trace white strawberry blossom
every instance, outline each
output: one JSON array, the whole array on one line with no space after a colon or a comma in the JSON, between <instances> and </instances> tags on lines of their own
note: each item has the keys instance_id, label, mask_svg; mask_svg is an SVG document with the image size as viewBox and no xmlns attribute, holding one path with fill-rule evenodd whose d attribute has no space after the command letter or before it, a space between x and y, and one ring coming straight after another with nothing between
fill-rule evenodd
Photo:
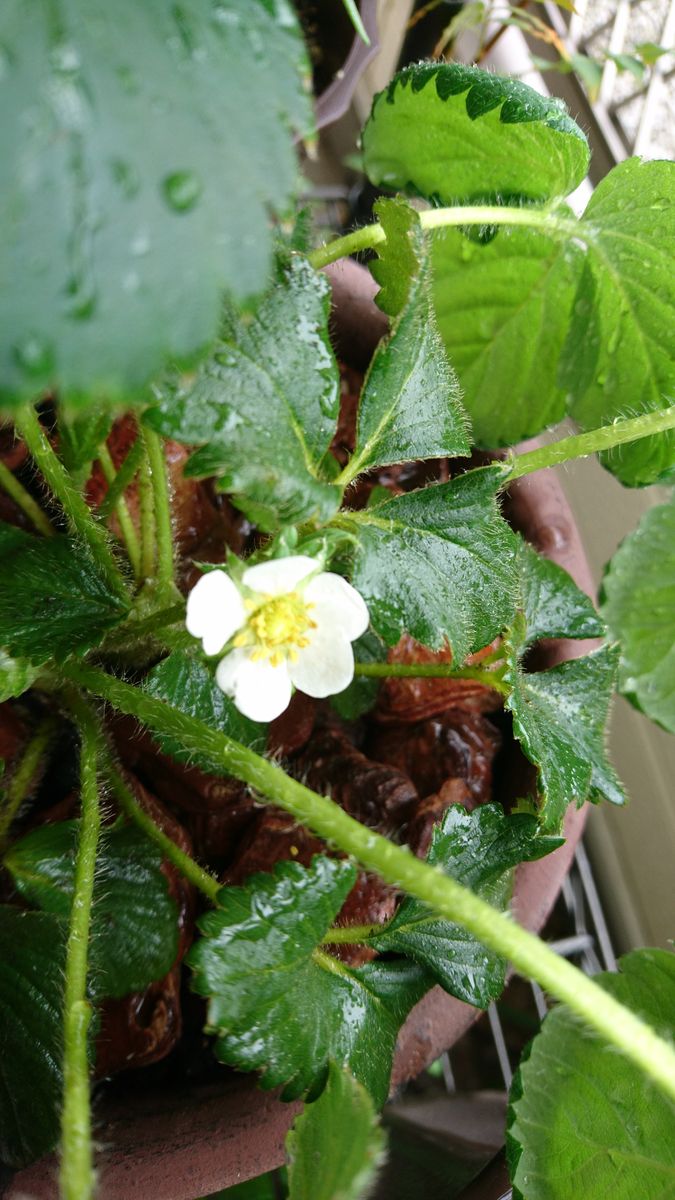
<instances>
[{"instance_id":1,"label":"white strawberry blossom","mask_svg":"<svg viewBox=\"0 0 675 1200\"><path fill-rule=\"evenodd\" d=\"M302 554L266 561L245 569L239 585L223 569L205 573L188 595L186 621L188 632L201 639L205 653L211 657L228 648L216 671L217 684L243 714L257 721L270 721L283 712L289 704L294 687L317 699L343 691L354 676L354 660L351 642L365 632L369 621L367 608L360 594L341 576L321 570L316 560Z\"/></svg>"}]
</instances>

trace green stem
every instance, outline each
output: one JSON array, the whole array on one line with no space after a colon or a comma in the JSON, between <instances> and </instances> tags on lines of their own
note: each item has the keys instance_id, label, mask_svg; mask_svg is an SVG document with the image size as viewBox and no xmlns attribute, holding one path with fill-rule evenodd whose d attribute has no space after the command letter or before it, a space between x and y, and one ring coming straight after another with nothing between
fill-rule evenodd
<instances>
[{"instance_id":1,"label":"green stem","mask_svg":"<svg viewBox=\"0 0 675 1200\"><path fill-rule=\"evenodd\" d=\"M0 460L0 486L14 501L23 512L31 521L37 530L46 536L52 536L55 532L47 516L15 476L4 463Z\"/></svg>"},{"instance_id":2,"label":"green stem","mask_svg":"<svg viewBox=\"0 0 675 1200\"><path fill-rule=\"evenodd\" d=\"M675 405L666 409L648 412L633 418L618 419L609 425L577 435L570 436L535 450L511 457L508 463L509 469L505 484L533 472L568 461L615 448L623 444L675 428Z\"/></svg>"},{"instance_id":3,"label":"green stem","mask_svg":"<svg viewBox=\"0 0 675 1200\"><path fill-rule=\"evenodd\" d=\"M125 582L112 553L106 530L94 517L51 445L33 407L27 405L16 415L15 426L50 489L61 505L72 533L82 540L87 546L114 594L126 599L128 594Z\"/></svg>"},{"instance_id":4,"label":"green stem","mask_svg":"<svg viewBox=\"0 0 675 1200\"><path fill-rule=\"evenodd\" d=\"M153 481L150 463L145 451L139 470L139 494L141 537L141 577L146 580L154 578L155 564L155 552L156 530ZM145 450L145 443L143 437L139 435L142 442Z\"/></svg>"},{"instance_id":5,"label":"green stem","mask_svg":"<svg viewBox=\"0 0 675 1200\"><path fill-rule=\"evenodd\" d=\"M88 1047L89 1028L93 1010L87 998L88 951L90 934L96 857L101 823L97 781L97 732L86 705L75 696L71 706L77 718L80 734L81 821L74 876L73 898L66 951L64 1001L64 1094L61 1122L61 1153L60 1184L62 1200L86 1200L94 1194L94 1172L92 1158Z\"/></svg>"},{"instance_id":6,"label":"green stem","mask_svg":"<svg viewBox=\"0 0 675 1200\"><path fill-rule=\"evenodd\" d=\"M0 811L0 852L4 850L12 823L28 795L36 773L56 729L57 721L52 715L42 721L24 750L23 755L7 786L4 802Z\"/></svg>"},{"instance_id":7,"label":"green stem","mask_svg":"<svg viewBox=\"0 0 675 1200\"><path fill-rule=\"evenodd\" d=\"M385 678L389 677L404 678L435 678L475 680L507 696L511 690L497 671L478 667L455 668L451 663L397 663L375 662L375 663L355 663L355 675L366 677Z\"/></svg>"},{"instance_id":8,"label":"green stem","mask_svg":"<svg viewBox=\"0 0 675 1200\"><path fill-rule=\"evenodd\" d=\"M140 545L135 527L125 498L123 494L119 494L115 503L114 508L126 546L130 561L136 578L140 577ZM117 474L108 446L104 442L99 449L99 459L106 481L110 486L114 483Z\"/></svg>"},{"instance_id":9,"label":"green stem","mask_svg":"<svg viewBox=\"0 0 675 1200\"><path fill-rule=\"evenodd\" d=\"M435 208L418 213L421 226L424 230L473 225L496 225L523 226L544 229L553 236L578 237L583 233L579 221L557 216L547 208L476 205ZM360 228L317 249L308 256L312 266L319 269L341 258L369 248L374 248L386 240L386 234L379 222Z\"/></svg>"},{"instance_id":10,"label":"green stem","mask_svg":"<svg viewBox=\"0 0 675 1200\"><path fill-rule=\"evenodd\" d=\"M290 813L297 821L359 861L363 867L380 875L386 882L423 901L443 918L460 923L485 945L510 960L526 978L534 979L546 990L563 1001L592 1028L620 1049L675 1100L675 1051L644 1022L537 938L440 870L417 859L407 848L400 847L354 820L334 802L290 778L281 768L198 720L97 669L77 663L67 663L62 670L74 682L149 726L154 732L177 738L188 753L202 753L221 766L223 773L235 776Z\"/></svg>"},{"instance_id":11,"label":"green stem","mask_svg":"<svg viewBox=\"0 0 675 1200\"><path fill-rule=\"evenodd\" d=\"M164 451L162 441L155 432L146 426L142 426L142 434L146 450L153 495L157 550L157 581L160 586L172 584L174 579L174 556L169 485Z\"/></svg>"},{"instance_id":12,"label":"green stem","mask_svg":"<svg viewBox=\"0 0 675 1200\"><path fill-rule=\"evenodd\" d=\"M133 639L146 636L165 629L180 621L185 622L185 603L179 603L156 610L146 617L139 620L129 620L111 632L105 640L105 651L114 650L119 645L123 646Z\"/></svg>"},{"instance_id":13,"label":"green stem","mask_svg":"<svg viewBox=\"0 0 675 1200\"><path fill-rule=\"evenodd\" d=\"M324 937L321 944L327 945L336 944L358 944L367 943L372 936L382 933L385 927L384 923L358 926L332 927Z\"/></svg>"},{"instance_id":14,"label":"green stem","mask_svg":"<svg viewBox=\"0 0 675 1200\"><path fill-rule=\"evenodd\" d=\"M101 519L107 518L112 512L123 493L133 481L138 471L145 452L143 441L139 436L129 450L123 462L117 471L114 479L110 485L107 492L98 509L98 514Z\"/></svg>"}]
</instances>

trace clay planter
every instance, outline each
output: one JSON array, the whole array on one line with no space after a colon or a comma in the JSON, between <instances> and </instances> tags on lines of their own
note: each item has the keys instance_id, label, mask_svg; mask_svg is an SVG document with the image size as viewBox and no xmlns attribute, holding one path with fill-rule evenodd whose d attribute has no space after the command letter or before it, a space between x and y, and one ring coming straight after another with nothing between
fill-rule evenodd
<instances>
[{"instance_id":1,"label":"clay planter","mask_svg":"<svg viewBox=\"0 0 675 1200\"><path fill-rule=\"evenodd\" d=\"M222 1083L154 1094L143 1092L113 1103L103 1097L94 1107L99 1200L192 1200L270 1170L284 1162L284 1136L301 1105L281 1103L275 1095L258 1090L254 1077L226 1073ZM521 531L536 548L567 569L582 589L592 593L590 572L566 500L554 475L549 470L514 483L504 509L515 528ZM449 996L437 986L412 1010L399 1036L392 1077L392 1090L413 1077L458 1040L480 1014L478 1010ZM329 269L334 289L334 332L337 349L356 367L364 367L388 322L371 302L375 287L367 272L348 261ZM552 908L582 832L585 812L569 810L565 824L566 844L549 856L517 868L512 908L516 919L530 930L539 931ZM56 1163L52 1156L16 1174L4 1195L6 1200L57 1200ZM589 643L567 642L543 643L537 666L545 668L589 650ZM513 746L513 770L533 772Z\"/></svg>"}]
</instances>

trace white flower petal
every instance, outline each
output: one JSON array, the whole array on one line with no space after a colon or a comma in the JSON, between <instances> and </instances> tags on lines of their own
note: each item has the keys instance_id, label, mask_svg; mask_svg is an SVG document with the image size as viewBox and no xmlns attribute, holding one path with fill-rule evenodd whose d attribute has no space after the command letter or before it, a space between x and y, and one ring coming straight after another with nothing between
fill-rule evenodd
<instances>
[{"instance_id":1,"label":"white flower petal","mask_svg":"<svg viewBox=\"0 0 675 1200\"><path fill-rule=\"evenodd\" d=\"M264 562L249 568L243 574L242 581L245 586L253 590L272 596L280 595L293 591L299 582L318 567L317 561L306 555L296 555Z\"/></svg>"},{"instance_id":2,"label":"white flower petal","mask_svg":"<svg viewBox=\"0 0 675 1200\"><path fill-rule=\"evenodd\" d=\"M189 594L187 601L186 627L193 636L202 638L204 652L208 655L216 654L245 622L246 613L240 593L231 578L224 571L214 570L203 575Z\"/></svg>"},{"instance_id":3,"label":"white flower petal","mask_svg":"<svg viewBox=\"0 0 675 1200\"><path fill-rule=\"evenodd\" d=\"M361 636L368 628L369 616L367 607L359 592L342 577L334 573L322 573L309 582L304 592L305 601L316 606L310 614L320 627L326 625L335 632L343 634L351 641Z\"/></svg>"},{"instance_id":4,"label":"white flower petal","mask_svg":"<svg viewBox=\"0 0 675 1200\"><path fill-rule=\"evenodd\" d=\"M216 682L223 692L232 697L237 708L250 719L263 722L271 721L282 713L290 703L292 688L286 662L273 667L269 660L253 660L248 649L239 647L226 656L217 667Z\"/></svg>"},{"instance_id":5,"label":"white flower petal","mask_svg":"<svg viewBox=\"0 0 675 1200\"><path fill-rule=\"evenodd\" d=\"M313 631L309 645L298 652L297 662L289 662L288 669L291 681L298 689L315 698L323 698L342 691L349 685L354 675L354 660L352 648L349 640L339 632L325 626Z\"/></svg>"}]
</instances>

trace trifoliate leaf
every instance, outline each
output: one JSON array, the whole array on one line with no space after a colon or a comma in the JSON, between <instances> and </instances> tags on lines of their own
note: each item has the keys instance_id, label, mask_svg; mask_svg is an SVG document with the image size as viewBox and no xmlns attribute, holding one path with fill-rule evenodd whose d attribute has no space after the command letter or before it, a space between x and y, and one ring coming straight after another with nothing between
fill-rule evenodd
<instances>
[{"instance_id":1,"label":"trifoliate leaf","mask_svg":"<svg viewBox=\"0 0 675 1200\"><path fill-rule=\"evenodd\" d=\"M243 887L224 887L218 895L219 906L199 921L203 936L191 949L188 960L195 972L194 987L199 994L208 997L208 1028L217 1035L216 1054L221 1061L242 1070L260 1070L263 1088L285 1087L281 1098L290 1100L307 1093L317 1096L325 1084L329 1060L348 1066L380 1107L386 1099L397 1032L406 1014L430 985L427 976L414 963L377 961L352 970L321 949L321 943L356 879L356 868L348 862L316 856L307 870L296 863L281 862L271 874L253 875Z\"/></svg>"},{"instance_id":2,"label":"trifoliate leaf","mask_svg":"<svg viewBox=\"0 0 675 1200\"><path fill-rule=\"evenodd\" d=\"M469 413L477 443L490 447L512 444L562 419L566 410L566 394L557 381L558 362L564 344L582 262L581 252L575 245L531 229L500 228L496 236L485 244L472 240L456 229L448 228L434 234L432 242L433 295L440 333L461 385L463 401Z\"/></svg>"},{"instance_id":3,"label":"trifoliate leaf","mask_svg":"<svg viewBox=\"0 0 675 1200\"><path fill-rule=\"evenodd\" d=\"M616 166L597 187L578 226L578 238L587 244L586 265L581 276L561 365L560 382L569 393L571 415L585 429L595 428L618 417L667 408L675 394L675 276L672 267L672 247L675 241L675 163L664 161L642 162L635 157ZM618 447L604 456L602 461L624 484L641 485L667 480L675 476L675 430Z\"/></svg>"},{"instance_id":4,"label":"trifoliate leaf","mask_svg":"<svg viewBox=\"0 0 675 1200\"><path fill-rule=\"evenodd\" d=\"M642 519L637 529L626 538L608 565L603 583L602 613L621 648L619 675L619 689L640 709L671 732L675 732L675 692L672 685L675 675L675 495L667 503L650 509Z\"/></svg>"},{"instance_id":5,"label":"trifoliate leaf","mask_svg":"<svg viewBox=\"0 0 675 1200\"><path fill-rule=\"evenodd\" d=\"M97 860L90 955L90 993L97 997L119 997L144 988L167 973L175 961L178 941L178 925L176 905L168 892L167 879L161 871L161 854L142 832L128 825L118 825L104 832ZM67 920L71 911L79 827L78 819L41 826L13 845L4 860L18 891L28 902L57 917Z\"/></svg>"},{"instance_id":6,"label":"trifoliate leaf","mask_svg":"<svg viewBox=\"0 0 675 1200\"><path fill-rule=\"evenodd\" d=\"M585 177L590 156L585 136L559 101L543 96L517 80L461 64L421 64L404 68L374 101L372 112L363 132L364 165L374 185L411 190L443 204L475 202L480 199L520 197L538 201L567 196Z\"/></svg>"},{"instance_id":7,"label":"trifoliate leaf","mask_svg":"<svg viewBox=\"0 0 675 1200\"><path fill-rule=\"evenodd\" d=\"M368 605L372 624L389 644L394 644L405 631L424 644L438 649L447 637L457 662L488 644L510 623L514 611L516 538L499 513L495 495L504 477L504 467L492 466L465 473L448 483L405 494L357 513L341 513L341 521L348 521L359 539L353 581Z\"/></svg>"},{"instance_id":8,"label":"trifoliate leaf","mask_svg":"<svg viewBox=\"0 0 675 1200\"><path fill-rule=\"evenodd\" d=\"M51 1149L58 1139L63 1084L62 1073L62 1003L65 939L62 923L48 914L19 911L16 907L4 905L0 907L0 1027L2 1031L2 1053L0 1057L0 1160L12 1167L23 1167Z\"/></svg>"},{"instance_id":9,"label":"trifoliate leaf","mask_svg":"<svg viewBox=\"0 0 675 1200\"><path fill-rule=\"evenodd\" d=\"M590 598L579 588L571 577L562 567L536 552L524 539L519 538L518 568L519 572L521 601L526 623L525 636L525 645L529 646L542 638L566 638L581 639L603 637L606 629Z\"/></svg>"},{"instance_id":10,"label":"trifoliate leaf","mask_svg":"<svg viewBox=\"0 0 675 1200\"><path fill-rule=\"evenodd\" d=\"M330 1062L326 1088L318 1099L304 1108L286 1137L286 1148L288 1159L289 1200L359 1200L369 1192L386 1151L386 1141L369 1094L349 1071Z\"/></svg>"},{"instance_id":11,"label":"trifoliate leaf","mask_svg":"<svg viewBox=\"0 0 675 1200\"><path fill-rule=\"evenodd\" d=\"M376 246L377 256L369 265L372 276L381 287L375 298L379 308L390 316L397 316L404 307L408 299L412 282L418 275L425 257L423 236L418 213L403 197L388 198L382 196L375 202L374 213L386 234L386 241Z\"/></svg>"},{"instance_id":12,"label":"trifoliate leaf","mask_svg":"<svg viewBox=\"0 0 675 1200\"><path fill-rule=\"evenodd\" d=\"M157 387L159 404L147 414L147 420L159 433L202 448L187 462L186 475L219 475L221 486L234 494L235 502L266 530L312 518L328 520L338 508L342 492L330 484L326 456L334 433L339 407L339 374L328 337L330 286L326 278L311 269L305 259L294 257L251 321L238 317L233 310L227 310L215 350L193 377L174 372Z\"/></svg>"},{"instance_id":13,"label":"trifoliate leaf","mask_svg":"<svg viewBox=\"0 0 675 1200\"><path fill-rule=\"evenodd\" d=\"M377 699L380 682L377 678L356 675L350 684L343 692L333 695L330 699L332 706L344 720L355 720L372 709ZM352 644L355 662L363 663L384 662L387 656L387 645L370 629Z\"/></svg>"},{"instance_id":14,"label":"trifoliate leaf","mask_svg":"<svg viewBox=\"0 0 675 1200\"><path fill-rule=\"evenodd\" d=\"M0 83L0 108L5 116L0 151L3 238L0 250L0 278L7 281L0 307L0 402L11 403L57 387L61 398L99 406L102 398L138 401L143 386L169 356L182 359L203 350L215 336L223 289L242 299L262 290L267 283L271 248L270 213L284 213L298 178L291 131L309 129L311 118L302 80L307 63L292 7L284 0L222 0L216 3L119 0L72 0L55 15L50 6L33 9L13 1L2 6L0 33L4 66Z\"/></svg>"},{"instance_id":15,"label":"trifoliate leaf","mask_svg":"<svg viewBox=\"0 0 675 1200\"><path fill-rule=\"evenodd\" d=\"M634 1065L576 1018L563 1004L548 1014L516 1076L511 1089L507 1151L515 1196L520 1200L616 1200L664 1200L675 1193L675 1104ZM595 982L649 1023L662 1036L670 1038L675 1007L675 955L660 949L646 949L629 953L620 960L620 973L595 975Z\"/></svg>"},{"instance_id":16,"label":"trifoliate leaf","mask_svg":"<svg viewBox=\"0 0 675 1200\"><path fill-rule=\"evenodd\" d=\"M252 748L264 749L266 738L266 726L246 718L216 684L213 668L209 668L195 652L175 651L151 670L145 678L144 688L149 694L189 717L196 718L210 727ZM213 764L207 756L185 751L179 739L162 734L156 734L156 739L162 750L180 762L196 765L207 771L222 774L222 765Z\"/></svg>"},{"instance_id":17,"label":"trifoliate leaf","mask_svg":"<svg viewBox=\"0 0 675 1200\"><path fill-rule=\"evenodd\" d=\"M428 864L439 867L501 911L507 906L511 892L514 868L518 863L542 857L560 845L559 839L538 837L537 818L523 814L507 817L499 804L482 805L469 815L459 804L447 809L441 825L435 827L428 856ZM368 940L379 951L404 954L428 969L445 990L468 1003L484 1009L501 994L505 982L506 960L485 947L460 925L439 918L422 902L408 896L402 903L384 931Z\"/></svg>"},{"instance_id":18,"label":"trifoliate leaf","mask_svg":"<svg viewBox=\"0 0 675 1200\"><path fill-rule=\"evenodd\" d=\"M114 595L83 547L65 536L38 538L0 522L0 551L3 567L0 577L0 643L13 657L24 658L37 665L45 662L50 658L61 659L76 650L83 650L99 644L103 633L120 622L128 612L128 605L118 596Z\"/></svg>"},{"instance_id":19,"label":"trifoliate leaf","mask_svg":"<svg viewBox=\"0 0 675 1200\"><path fill-rule=\"evenodd\" d=\"M25 659L13 658L0 648L0 703L12 698L20 696L25 691L32 686L38 674L38 669Z\"/></svg>"},{"instance_id":20,"label":"trifoliate leaf","mask_svg":"<svg viewBox=\"0 0 675 1200\"><path fill-rule=\"evenodd\" d=\"M570 660L543 672L524 673L518 664L525 643L524 620L518 620L506 644L509 666L505 679L512 689L504 704L513 716L513 730L527 757L538 769L542 829L555 832L559 829L568 804L603 798L614 804L623 804L626 796L608 759L605 744L605 727L618 666L618 650L614 647L604 647L590 655Z\"/></svg>"},{"instance_id":21,"label":"trifoliate leaf","mask_svg":"<svg viewBox=\"0 0 675 1200\"><path fill-rule=\"evenodd\" d=\"M467 456L470 452L467 417L461 404L457 379L447 358L436 324L430 292L428 266L424 265L410 285L409 297L393 326L391 334L378 347L365 379L359 403L355 449L344 474L349 481L365 470L394 463L446 456Z\"/></svg>"}]
</instances>

